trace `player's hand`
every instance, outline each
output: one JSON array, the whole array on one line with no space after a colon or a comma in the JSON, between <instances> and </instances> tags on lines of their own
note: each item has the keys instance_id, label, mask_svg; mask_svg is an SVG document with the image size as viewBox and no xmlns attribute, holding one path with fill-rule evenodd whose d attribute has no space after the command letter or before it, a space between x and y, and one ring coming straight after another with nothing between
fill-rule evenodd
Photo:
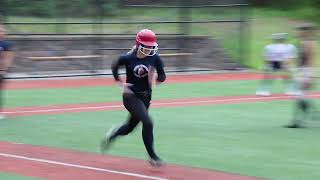
<instances>
[{"instance_id":1,"label":"player's hand","mask_svg":"<svg viewBox=\"0 0 320 180\"><path fill-rule=\"evenodd\" d=\"M134 94L134 93L129 87L133 86L133 84L129 83L118 82L118 84L120 88L122 93L125 94Z\"/></svg>"}]
</instances>

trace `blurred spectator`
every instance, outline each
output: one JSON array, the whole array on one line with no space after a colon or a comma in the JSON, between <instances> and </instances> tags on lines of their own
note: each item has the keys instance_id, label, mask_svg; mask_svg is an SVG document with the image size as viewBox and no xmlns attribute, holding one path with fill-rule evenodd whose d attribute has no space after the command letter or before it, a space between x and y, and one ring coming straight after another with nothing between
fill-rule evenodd
<instances>
[{"instance_id":1,"label":"blurred spectator","mask_svg":"<svg viewBox=\"0 0 320 180\"><path fill-rule=\"evenodd\" d=\"M314 36L314 31L315 27L311 24L305 24L298 27L299 43L299 57L297 63L296 75L295 78L297 86L299 90L299 93L296 99L296 105L294 113L293 121L286 127L291 128L298 128L303 127L303 122L308 116L311 112L311 105L312 105L306 95L307 91L314 87L314 76L315 54L316 44Z\"/></svg>"},{"instance_id":2,"label":"blurred spectator","mask_svg":"<svg viewBox=\"0 0 320 180\"><path fill-rule=\"evenodd\" d=\"M6 31L4 27L5 26L0 25L0 115L0 119L4 119L5 117L1 112L2 112L3 104L3 99L2 95L3 93L4 77L6 74L8 70L11 65L13 60L14 54L12 50L12 46L10 42L6 40Z\"/></svg>"}]
</instances>

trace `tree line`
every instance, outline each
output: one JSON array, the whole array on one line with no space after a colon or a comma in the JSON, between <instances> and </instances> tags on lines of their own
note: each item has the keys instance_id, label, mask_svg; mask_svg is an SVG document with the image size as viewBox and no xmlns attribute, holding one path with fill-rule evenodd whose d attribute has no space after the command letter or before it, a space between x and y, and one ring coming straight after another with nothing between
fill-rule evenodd
<instances>
[{"instance_id":1,"label":"tree line","mask_svg":"<svg viewBox=\"0 0 320 180\"><path fill-rule=\"evenodd\" d=\"M220 4L231 3L235 4L242 3L248 3L254 7L259 7L276 9L285 10L283 11L303 8L307 8L316 9L320 10L320 0L0 0L0 13L12 16L35 16L46 17L69 16L83 17L90 16L90 17L95 15L110 16L115 14L119 8L123 8L123 5L128 4L151 4L180 5L185 4L189 5L196 4L194 5L205 4ZM319 10L314 13L318 15Z\"/></svg>"}]
</instances>

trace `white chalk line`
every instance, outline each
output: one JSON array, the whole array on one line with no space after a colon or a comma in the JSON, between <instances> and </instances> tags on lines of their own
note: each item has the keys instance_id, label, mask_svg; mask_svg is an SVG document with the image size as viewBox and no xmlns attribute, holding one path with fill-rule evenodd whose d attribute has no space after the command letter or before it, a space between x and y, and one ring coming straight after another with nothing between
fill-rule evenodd
<instances>
[{"instance_id":1,"label":"white chalk line","mask_svg":"<svg viewBox=\"0 0 320 180\"><path fill-rule=\"evenodd\" d=\"M237 103L241 101L249 101L270 100L288 100L293 98L292 96L282 95L278 95L280 96L260 97L242 97L222 99L200 100L189 100L191 101L185 100L176 100L172 102L158 102L152 103L152 106L158 107L156 106L175 105L186 105L191 104L212 103L212 104L219 103L227 103L229 102L234 103L232 102ZM53 108L43 109L27 110L7 111L2 112L5 114L16 114L31 113L62 112L74 111L97 110L110 110L113 108L124 108L124 106L119 104L120 105L98 105L94 106L72 107ZM308 95L308 97L320 97L320 94L311 94L313 95Z\"/></svg>"},{"instance_id":2,"label":"white chalk line","mask_svg":"<svg viewBox=\"0 0 320 180\"><path fill-rule=\"evenodd\" d=\"M123 171L119 171L107 169L99 168L88 166L84 166L76 164L67 163L63 162L49 160L36 158L29 157L11 154L4 153L0 153L0 157L1 156L9 158L20 159L30 161L45 163L50 164L58 165L62 166L75 168L82 169L97 171L123 175L134 177L142 178L146 179L159 180L169 180L167 179L154 176L149 176L141 174L128 172Z\"/></svg>"}]
</instances>

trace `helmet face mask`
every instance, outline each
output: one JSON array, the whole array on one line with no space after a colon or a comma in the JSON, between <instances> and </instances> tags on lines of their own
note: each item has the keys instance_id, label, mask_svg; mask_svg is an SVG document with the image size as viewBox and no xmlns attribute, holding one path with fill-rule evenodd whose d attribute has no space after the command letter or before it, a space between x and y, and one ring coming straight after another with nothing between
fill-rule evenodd
<instances>
[{"instance_id":1,"label":"helmet face mask","mask_svg":"<svg viewBox=\"0 0 320 180\"><path fill-rule=\"evenodd\" d=\"M155 56L153 55L157 54L158 48L157 46L146 46L142 44L141 43L138 47L138 51L139 51L146 56Z\"/></svg>"},{"instance_id":2,"label":"helmet face mask","mask_svg":"<svg viewBox=\"0 0 320 180\"><path fill-rule=\"evenodd\" d=\"M143 29L137 33L136 40L136 46L140 52L146 56L153 56L157 53L158 49L158 46L155 33L152 31L148 29Z\"/></svg>"}]
</instances>

